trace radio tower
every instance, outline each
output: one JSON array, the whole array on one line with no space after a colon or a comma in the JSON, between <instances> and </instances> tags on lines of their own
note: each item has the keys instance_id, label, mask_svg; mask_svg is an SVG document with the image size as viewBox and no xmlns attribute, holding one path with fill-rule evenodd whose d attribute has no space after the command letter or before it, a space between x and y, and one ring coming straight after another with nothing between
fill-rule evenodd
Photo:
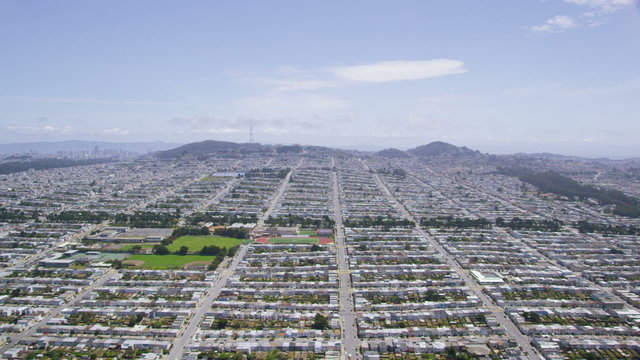
<instances>
[{"instance_id":1,"label":"radio tower","mask_svg":"<svg viewBox=\"0 0 640 360\"><path fill-rule=\"evenodd\" d=\"M250 126L249 141L249 143L253 143L254 141L253 130L253 126Z\"/></svg>"}]
</instances>

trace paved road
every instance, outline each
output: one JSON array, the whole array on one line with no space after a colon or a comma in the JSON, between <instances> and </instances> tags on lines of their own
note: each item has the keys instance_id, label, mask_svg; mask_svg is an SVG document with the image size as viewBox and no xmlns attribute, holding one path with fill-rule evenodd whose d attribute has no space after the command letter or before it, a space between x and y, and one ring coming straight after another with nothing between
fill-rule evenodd
<instances>
[{"instance_id":1,"label":"paved road","mask_svg":"<svg viewBox=\"0 0 640 360\"><path fill-rule=\"evenodd\" d=\"M597 288L605 292L615 299L624 302L624 301L617 296L611 288L604 287L584 277L582 273L577 273L540 252L535 248L528 245L519 239L512 236L506 230L495 227L494 231L501 233L510 238L521 247L530 251L539 257L559 267L572 272L577 275L581 276L590 286ZM508 200L485 191L481 189L470 186L463 183L452 180L457 184L473 191L476 191L485 195L501 203L510 205L526 213L531 212L547 219L552 220L553 218L544 213L528 210ZM432 186L419 177L414 175L410 174L415 179L432 188ZM444 176L427 166L423 166L429 171L440 176ZM454 199L448 198L450 200L461 206L465 206ZM577 229L567 227L568 230L578 233ZM468 212L478 217L483 217L478 213Z\"/></svg>"},{"instance_id":2,"label":"paved road","mask_svg":"<svg viewBox=\"0 0 640 360\"><path fill-rule=\"evenodd\" d=\"M200 326L200 324L208 311L210 310L213 302L218 296L226 284L228 280L233 274L244 256L248 248L245 244L239 250L231 262L230 266L226 269L220 272L220 276L209 289L203 301L199 304L195 313L189 321L187 327L174 342L172 349L167 358L172 360L179 359L183 357L186 346L193 337ZM226 263L219 266L222 270Z\"/></svg>"},{"instance_id":3,"label":"paved road","mask_svg":"<svg viewBox=\"0 0 640 360\"><path fill-rule=\"evenodd\" d=\"M248 249L248 245L242 245L234 257L229 267L225 270L221 271L220 277L213 282L212 286L208 289L204 299L198 306L196 311L187 322L186 329L180 333L179 337L175 340L170 353L166 358L172 360L181 359L185 353L185 349L196 333L199 328L202 321L206 314L211 308L213 302L218 296L226 284L228 280L233 274L242 260ZM286 188L292 173L296 169L302 164L302 159L289 173L288 173L280 187L276 196L272 199L267 211L261 215L257 225L265 224L264 223L284 192ZM219 269L223 269L226 263L220 265Z\"/></svg>"},{"instance_id":4,"label":"paved road","mask_svg":"<svg viewBox=\"0 0 640 360\"><path fill-rule=\"evenodd\" d=\"M59 246L64 243L80 240L86 236L90 235L94 231L108 225L107 220L99 224L93 225L81 232L70 236L69 238L42 251L34 254L29 255L17 261L10 267L3 270L14 270L18 268L30 267L36 262L49 256L56 251L60 251Z\"/></svg>"},{"instance_id":5,"label":"paved road","mask_svg":"<svg viewBox=\"0 0 640 360\"><path fill-rule=\"evenodd\" d=\"M186 219L189 215L197 212L206 211L208 207L230 191L234 187L237 185L240 180L239 178L235 178L226 184L227 185L213 196L205 201L192 211L185 211L178 223L177 226L184 226L186 222Z\"/></svg>"},{"instance_id":6,"label":"paved road","mask_svg":"<svg viewBox=\"0 0 640 360\"><path fill-rule=\"evenodd\" d=\"M333 201L334 219L336 223L336 229L335 238L337 249L337 255L339 286L339 290L340 312L342 324L342 359L347 359L351 356L352 359L360 359L358 334L357 333L355 309L351 292L352 288L351 277L349 269L347 249L346 247L339 194L339 190L337 173L333 172Z\"/></svg>"},{"instance_id":7,"label":"paved road","mask_svg":"<svg viewBox=\"0 0 640 360\"><path fill-rule=\"evenodd\" d=\"M303 157L294 168L292 168L286 176L277 193L272 200L269 207L267 209L263 214L259 220L256 226L264 226L264 223L268 218L271 214L280 198L281 198L286 189L293 172L299 168L303 162Z\"/></svg>"},{"instance_id":8,"label":"paved road","mask_svg":"<svg viewBox=\"0 0 640 360\"><path fill-rule=\"evenodd\" d=\"M17 335L10 336L10 340L4 346L0 348L0 354L3 353L20 342L33 336L37 331L40 328L44 325L51 319L59 315L62 311L64 309L72 306L82 299L83 299L85 295L97 287L102 286L105 282L113 277L117 273L115 269L110 269L98 279L79 293L70 301L58 306L52 310L39 321L21 333Z\"/></svg>"},{"instance_id":9,"label":"paved road","mask_svg":"<svg viewBox=\"0 0 640 360\"><path fill-rule=\"evenodd\" d=\"M525 213L532 213L548 219L553 220L549 215L532 208L524 208L519 204L507 198L494 194L488 192L480 188L471 186L465 183L455 180L448 176L442 174L423 164L421 165L430 172L439 176L447 177L452 182L463 187L483 194L494 200L499 202L504 205L509 205ZM592 210L575 207L562 206L562 207L585 214L589 216L596 216L600 215ZM410 175L429 187L433 188L430 184L418 176L411 174ZM463 205L454 199L448 198L461 206Z\"/></svg>"},{"instance_id":10,"label":"paved road","mask_svg":"<svg viewBox=\"0 0 640 360\"><path fill-rule=\"evenodd\" d=\"M416 226L415 230L429 242L447 262L458 275L462 278L466 285L482 302L492 313L501 325L505 328L507 335L513 338L523 350L526 354L526 358L532 360L540 360L541 356L538 353L531 345L531 339L523 334L511 320L506 315L503 309L498 307L489 296L484 293L478 283L472 278L467 270L463 269L453 256L450 255L447 250L431 237L427 232L420 228L419 223L396 197L391 193L378 174L374 174L376 181L388 197L396 206L406 219L415 222Z\"/></svg>"}]
</instances>

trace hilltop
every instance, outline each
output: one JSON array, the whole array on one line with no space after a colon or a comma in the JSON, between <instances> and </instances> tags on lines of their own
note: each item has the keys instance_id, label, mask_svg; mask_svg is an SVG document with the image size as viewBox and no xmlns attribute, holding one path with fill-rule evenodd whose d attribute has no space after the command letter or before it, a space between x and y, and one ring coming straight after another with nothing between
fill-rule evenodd
<instances>
[{"instance_id":1,"label":"hilltop","mask_svg":"<svg viewBox=\"0 0 640 360\"><path fill-rule=\"evenodd\" d=\"M187 155L196 156L201 156L214 153L227 152L233 152L237 151L242 152L250 152L261 151L265 149L265 146L255 143L237 143L224 141L210 140L206 140L204 141L191 143L180 146L176 148L156 153L155 156L162 158L173 158Z\"/></svg>"},{"instance_id":2,"label":"hilltop","mask_svg":"<svg viewBox=\"0 0 640 360\"><path fill-rule=\"evenodd\" d=\"M407 152L413 155L421 157L428 157L441 155L445 154L449 155L462 154L471 154L475 152L467 147L458 147L454 145L440 141L436 141L431 143L424 145L419 146L415 148L407 150Z\"/></svg>"},{"instance_id":3,"label":"hilltop","mask_svg":"<svg viewBox=\"0 0 640 360\"><path fill-rule=\"evenodd\" d=\"M389 149L382 150L376 153L377 157L378 156L389 158L409 158L410 156L407 152L394 148L387 148Z\"/></svg>"}]
</instances>

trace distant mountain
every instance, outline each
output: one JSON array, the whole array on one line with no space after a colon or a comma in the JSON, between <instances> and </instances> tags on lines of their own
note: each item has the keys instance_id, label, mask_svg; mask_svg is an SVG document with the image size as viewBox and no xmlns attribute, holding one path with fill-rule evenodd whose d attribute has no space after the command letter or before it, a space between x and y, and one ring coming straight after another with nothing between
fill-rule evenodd
<instances>
[{"instance_id":1,"label":"distant mountain","mask_svg":"<svg viewBox=\"0 0 640 360\"><path fill-rule=\"evenodd\" d=\"M204 141L191 143L172 149L158 152L155 155L160 158L172 158L187 155L196 156L202 156L214 153L225 152L232 152L236 151L253 152L265 150L266 146L255 143L239 143L211 140L206 140Z\"/></svg>"},{"instance_id":2,"label":"distant mountain","mask_svg":"<svg viewBox=\"0 0 640 360\"><path fill-rule=\"evenodd\" d=\"M279 153L299 153L303 152L303 148L301 145L295 144L294 145L290 145L280 146L276 147L276 152Z\"/></svg>"},{"instance_id":3,"label":"distant mountain","mask_svg":"<svg viewBox=\"0 0 640 360\"><path fill-rule=\"evenodd\" d=\"M68 140L70 141L48 142L14 143L12 144L0 144L0 153L5 154L19 154L26 153L55 154L59 152L67 152L71 151L78 152L91 152L97 149L100 151L105 150L119 150L141 154L169 149L173 148L179 145L175 143L153 142L120 143L112 142L87 141L75 140Z\"/></svg>"},{"instance_id":4,"label":"distant mountain","mask_svg":"<svg viewBox=\"0 0 640 360\"><path fill-rule=\"evenodd\" d=\"M595 158L590 158L578 156L566 155L550 153L519 153L514 155L518 156L522 156L542 158L556 160L588 160L603 161L607 161L611 159L605 157Z\"/></svg>"},{"instance_id":5,"label":"distant mountain","mask_svg":"<svg viewBox=\"0 0 640 360\"><path fill-rule=\"evenodd\" d=\"M350 145L337 145L336 148L346 150L364 151L367 152L375 152L380 151L385 149L385 147L380 145L368 144L354 144Z\"/></svg>"},{"instance_id":6,"label":"distant mountain","mask_svg":"<svg viewBox=\"0 0 640 360\"><path fill-rule=\"evenodd\" d=\"M446 154L471 154L475 152L469 148L463 147L458 147L454 145L443 142L437 141L428 144L419 146L415 148L407 150L407 152L417 156L424 157L436 156Z\"/></svg>"},{"instance_id":7,"label":"distant mountain","mask_svg":"<svg viewBox=\"0 0 640 360\"><path fill-rule=\"evenodd\" d=\"M406 152L398 149L392 148L387 148L389 149L382 150L376 153L376 155L383 157L390 158L408 158L411 156Z\"/></svg>"}]
</instances>

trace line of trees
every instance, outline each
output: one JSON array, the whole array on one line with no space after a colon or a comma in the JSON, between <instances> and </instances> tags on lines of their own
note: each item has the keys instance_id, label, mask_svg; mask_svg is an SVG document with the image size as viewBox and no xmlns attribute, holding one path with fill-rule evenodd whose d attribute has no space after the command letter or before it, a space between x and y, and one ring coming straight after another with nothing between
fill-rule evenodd
<instances>
[{"instance_id":1,"label":"line of trees","mask_svg":"<svg viewBox=\"0 0 640 360\"><path fill-rule=\"evenodd\" d=\"M58 213L47 214L47 220L51 222L74 223L99 223L106 220L110 220L112 217L112 215L106 212L76 211L71 210L67 211L63 211Z\"/></svg>"},{"instance_id":2,"label":"line of trees","mask_svg":"<svg viewBox=\"0 0 640 360\"><path fill-rule=\"evenodd\" d=\"M33 219L37 219L39 215L39 211L35 211L31 213L16 209L7 209L3 207L0 207L0 222L16 223L23 222Z\"/></svg>"},{"instance_id":3,"label":"line of trees","mask_svg":"<svg viewBox=\"0 0 640 360\"><path fill-rule=\"evenodd\" d=\"M384 218L383 216L379 216L374 218L368 216L356 219L348 219L344 221L344 227L383 227L387 228L396 227L415 227L415 222L404 219L394 218Z\"/></svg>"},{"instance_id":4,"label":"line of trees","mask_svg":"<svg viewBox=\"0 0 640 360\"><path fill-rule=\"evenodd\" d=\"M166 228L174 227L177 223L180 217L179 212L165 212L161 213L142 211L137 211L133 214L120 213L114 216L114 224L142 228L149 228L153 227Z\"/></svg>"},{"instance_id":5,"label":"line of trees","mask_svg":"<svg viewBox=\"0 0 640 360\"><path fill-rule=\"evenodd\" d=\"M203 236L210 235L210 233L209 229L205 226L201 227L178 227L173 230L171 237L176 238L178 238L182 236L186 236L190 235L195 236Z\"/></svg>"},{"instance_id":6,"label":"line of trees","mask_svg":"<svg viewBox=\"0 0 640 360\"><path fill-rule=\"evenodd\" d=\"M530 219L522 219L518 217L514 217L512 220L508 221L500 217L497 217L495 222L496 226L505 228L509 228L513 230L523 230L536 231L553 232L557 232L561 230L564 223L561 221L556 219L550 220L542 219L544 220Z\"/></svg>"},{"instance_id":7,"label":"line of trees","mask_svg":"<svg viewBox=\"0 0 640 360\"><path fill-rule=\"evenodd\" d=\"M257 216L253 215L240 216L233 214L228 214L217 212L198 212L190 215L187 219L187 223L191 225L195 225L203 223L211 223L214 225L230 225L234 223L256 223L258 220Z\"/></svg>"},{"instance_id":8,"label":"line of trees","mask_svg":"<svg viewBox=\"0 0 640 360\"><path fill-rule=\"evenodd\" d=\"M17 161L7 162L0 164L0 174L8 174L25 171L32 169L37 170L44 170L48 169L92 165L114 161L111 159L107 159L103 158L99 159L85 159L79 160L51 158L44 158L42 159L35 159L27 161Z\"/></svg>"},{"instance_id":9,"label":"line of trees","mask_svg":"<svg viewBox=\"0 0 640 360\"><path fill-rule=\"evenodd\" d=\"M322 228L333 228L335 225L335 221L326 216L319 219L290 214L286 215L288 216L272 217L271 216L264 222L268 225L273 226L300 226L304 228L313 228L317 229Z\"/></svg>"},{"instance_id":10,"label":"line of trees","mask_svg":"<svg viewBox=\"0 0 640 360\"><path fill-rule=\"evenodd\" d=\"M445 228L454 228L463 229L467 228L480 229L488 229L492 228L493 224L490 220L483 218L474 219L466 218L462 218L450 216L437 216L439 217L427 218L423 218L420 220L420 224L422 227Z\"/></svg>"},{"instance_id":11,"label":"line of trees","mask_svg":"<svg viewBox=\"0 0 640 360\"><path fill-rule=\"evenodd\" d=\"M245 173L245 177L249 178L262 177L268 177L284 179L287 175L291 169L291 168L276 169L272 168L263 168L261 169L252 169Z\"/></svg>"},{"instance_id":12,"label":"line of trees","mask_svg":"<svg viewBox=\"0 0 640 360\"><path fill-rule=\"evenodd\" d=\"M579 221L574 225L581 233L599 233L605 235L640 235L640 228L636 226L632 225L624 226L626 225L616 225L593 223L583 220L584 221Z\"/></svg>"},{"instance_id":13,"label":"line of trees","mask_svg":"<svg viewBox=\"0 0 640 360\"><path fill-rule=\"evenodd\" d=\"M247 229L241 228L219 228L214 231L215 235L228 237L240 239L248 239L249 235L249 233Z\"/></svg>"},{"instance_id":14,"label":"line of trees","mask_svg":"<svg viewBox=\"0 0 640 360\"><path fill-rule=\"evenodd\" d=\"M627 195L620 191L616 190L599 188L591 185L583 185L568 177L561 175L554 171L547 171L542 173L538 173L525 168L515 167L498 167L498 171L505 175L519 178L522 181L533 185L537 187L542 191L565 196L571 199L596 199L602 204L614 206L612 213L617 215L636 218L640 216L640 200Z\"/></svg>"}]
</instances>

